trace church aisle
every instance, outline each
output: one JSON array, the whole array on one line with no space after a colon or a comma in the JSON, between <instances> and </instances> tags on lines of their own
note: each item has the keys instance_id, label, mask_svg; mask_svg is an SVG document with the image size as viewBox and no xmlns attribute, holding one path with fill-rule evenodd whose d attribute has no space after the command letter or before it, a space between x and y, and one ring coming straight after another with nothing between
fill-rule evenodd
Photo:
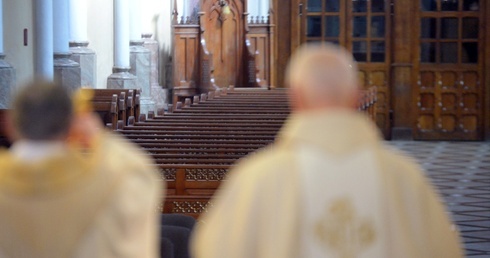
<instances>
[{"instance_id":1,"label":"church aisle","mask_svg":"<svg viewBox=\"0 0 490 258\"><path fill-rule=\"evenodd\" d=\"M402 141L391 141L389 144L407 153L418 160L427 173L431 181L439 190L443 197L453 219L458 224L464 243L467 257L476 258L490 257L490 144L483 142L424 142Z\"/></svg>"}]
</instances>

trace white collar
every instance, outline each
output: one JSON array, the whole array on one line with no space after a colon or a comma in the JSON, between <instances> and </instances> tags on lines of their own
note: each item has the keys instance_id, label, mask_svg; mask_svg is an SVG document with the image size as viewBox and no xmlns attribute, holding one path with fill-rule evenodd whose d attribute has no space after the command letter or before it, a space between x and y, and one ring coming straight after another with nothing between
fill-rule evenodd
<instances>
[{"instance_id":1,"label":"white collar","mask_svg":"<svg viewBox=\"0 0 490 258\"><path fill-rule=\"evenodd\" d=\"M67 149L67 147L65 143L61 141L38 141L26 140L22 140L14 143L10 149L12 154L18 158L22 160L30 162L34 162L38 161L65 153Z\"/></svg>"}]
</instances>

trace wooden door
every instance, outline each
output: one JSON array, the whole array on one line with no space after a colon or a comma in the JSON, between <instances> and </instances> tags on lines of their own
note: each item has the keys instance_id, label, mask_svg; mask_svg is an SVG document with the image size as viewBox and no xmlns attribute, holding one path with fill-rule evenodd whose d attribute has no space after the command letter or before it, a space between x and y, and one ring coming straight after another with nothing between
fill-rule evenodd
<instances>
[{"instance_id":1,"label":"wooden door","mask_svg":"<svg viewBox=\"0 0 490 258\"><path fill-rule=\"evenodd\" d=\"M359 66L360 71L359 75L360 81L364 87L376 86L378 90L377 124L386 138L390 138L391 123L390 118L390 89L389 85L390 79L390 41L389 32L391 27L390 16L390 1L386 0L305 0L300 3L301 42L329 42L342 45L352 52Z\"/></svg>"},{"instance_id":2,"label":"wooden door","mask_svg":"<svg viewBox=\"0 0 490 258\"><path fill-rule=\"evenodd\" d=\"M422 140L479 140L483 139L484 124L483 109L484 85L484 28L485 10L483 0L417 0L416 13L414 22L417 41L414 45L414 68L413 82L414 88L413 106L416 110L414 125L414 138Z\"/></svg>"},{"instance_id":3,"label":"wooden door","mask_svg":"<svg viewBox=\"0 0 490 258\"><path fill-rule=\"evenodd\" d=\"M242 78L242 67L243 45L245 40L244 33L244 19L243 12L244 4L243 0L228 0L223 2L216 0L203 0L202 8L204 17L201 19L203 31L203 36L206 42L210 52L213 56L213 60L214 76L216 83L219 87L227 87L231 85L241 86Z\"/></svg>"}]
</instances>

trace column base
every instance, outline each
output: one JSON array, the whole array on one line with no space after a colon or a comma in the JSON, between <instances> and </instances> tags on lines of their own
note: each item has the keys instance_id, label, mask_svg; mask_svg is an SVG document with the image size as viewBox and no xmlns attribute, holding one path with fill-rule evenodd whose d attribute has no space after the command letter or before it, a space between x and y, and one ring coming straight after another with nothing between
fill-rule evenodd
<instances>
[{"instance_id":1,"label":"column base","mask_svg":"<svg viewBox=\"0 0 490 258\"><path fill-rule=\"evenodd\" d=\"M110 89L136 89L140 88L138 85L137 79L133 74L129 73L129 68L124 68L114 67L113 70L113 74L110 75L107 80L107 88Z\"/></svg>"},{"instance_id":2,"label":"column base","mask_svg":"<svg viewBox=\"0 0 490 258\"><path fill-rule=\"evenodd\" d=\"M149 111L152 111L156 113L155 102L151 99L153 98L146 97L144 97L140 99L140 114L144 114L148 116Z\"/></svg>"},{"instance_id":3,"label":"column base","mask_svg":"<svg viewBox=\"0 0 490 258\"><path fill-rule=\"evenodd\" d=\"M155 103L155 107L157 110L163 108L165 108L169 102L169 90L167 89L163 89L161 86L157 85L152 85L151 92L152 99Z\"/></svg>"},{"instance_id":4,"label":"column base","mask_svg":"<svg viewBox=\"0 0 490 258\"><path fill-rule=\"evenodd\" d=\"M152 87L152 89L155 85L159 85L159 45L157 41L153 39L152 38L152 34L147 33L149 34L142 34L143 44L144 47L149 50L151 54L150 65L151 74L150 76L150 80Z\"/></svg>"},{"instance_id":5,"label":"column base","mask_svg":"<svg viewBox=\"0 0 490 258\"><path fill-rule=\"evenodd\" d=\"M152 38L152 34L148 33L142 35L143 47L150 51L150 76L151 92L151 96L155 104L156 110L166 108L169 101L169 89L163 89L163 87L159 85L159 45L157 41Z\"/></svg>"},{"instance_id":6,"label":"column base","mask_svg":"<svg viewBox=\"0 0 490 258\"><path fill-rule=\"evenodd\" d=\"M9 63L4 60L5 55L0 54L0 109L6 109L10 108L10 105L12 90L15 86L16 82L16 75L15 70Z\"/></svg>"},{"instance_id":7,"label":"column base","mask_svg":"<svg viewBox=\"0 0 490 258\"><path fill-rule=\"evenodd\" d=\"M88 48L88 42L70 42L70 50L72 53L70 59L78 63L79 63L81 71L81 83L82 87L96 88L96 52Z\"/></svg>"},{"instance_id":8,"label":"column base","mask_svg":"<svg viewBox=\"0 0 490 258\"><path fill-rule=\"evenodd\" d=\"M150 51L143 47L143 41L131 41L130 54L130 64L131 68L129 72L137 77L138 83L142 91L141 98L151 98L150 72Z\"/></svg>"},{"instance_id":9,"label":"column base","mask_svg":"<svg viewBox=\"0 0 490 258\"><path fill-rule=\"evenodd\" d=\"M78 90L81 86L81 72L80 65L76 62L70 59L71 54L67 53L55 53L54 56L54 79L60 83L64 86L73 91Z\"/></svg>"}]
</instances>

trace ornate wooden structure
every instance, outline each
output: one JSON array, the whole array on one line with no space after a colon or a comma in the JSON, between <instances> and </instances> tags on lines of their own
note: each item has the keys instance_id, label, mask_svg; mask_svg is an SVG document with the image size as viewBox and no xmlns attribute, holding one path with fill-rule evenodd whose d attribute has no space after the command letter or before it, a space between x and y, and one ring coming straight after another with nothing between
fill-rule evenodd
<instances>
[{"instance_id":1,"label":"ornate wooden structure","mask_svg":"<svg viewBox=\"0 0 490 258\"><path fill-rule=\"evenodd\" d=\"M274 52L272 48L274 44L273 38L274 26L267 17L253 17L249 19L246 9L247 0L200 0L196 6L197 12L193 15L187 17L179 16L178 10L174 9L173 15L174 53L173 58L174 66L173 73L174 95L174 103L185 98L232 85L239 87L269 87L273 81L271 72L274 68Z\"/></svg>"},{"instance_id":2,"label":"ornate wooden structure","mask_svg":"<svg viewBox=\"0 0 490 258\"><path fill-rule=\"evenodd\" d=\"M273 22L279 28L276 32L277 51L282 54L278 57L277 67L274 76L282 86L282 74L286 66L289 55L302 43L314 41L321 42L330 42L342 45L352 52L359 64L361 81L365 87L376 86L378 91L377 123L387 138L410 138L422 140L481 140L485 138L490 139L490 35L490 2L485 0L294 0L285 2L281 0L273 0L273 8L278 14Z\"/></svg>"}]
</instances>

